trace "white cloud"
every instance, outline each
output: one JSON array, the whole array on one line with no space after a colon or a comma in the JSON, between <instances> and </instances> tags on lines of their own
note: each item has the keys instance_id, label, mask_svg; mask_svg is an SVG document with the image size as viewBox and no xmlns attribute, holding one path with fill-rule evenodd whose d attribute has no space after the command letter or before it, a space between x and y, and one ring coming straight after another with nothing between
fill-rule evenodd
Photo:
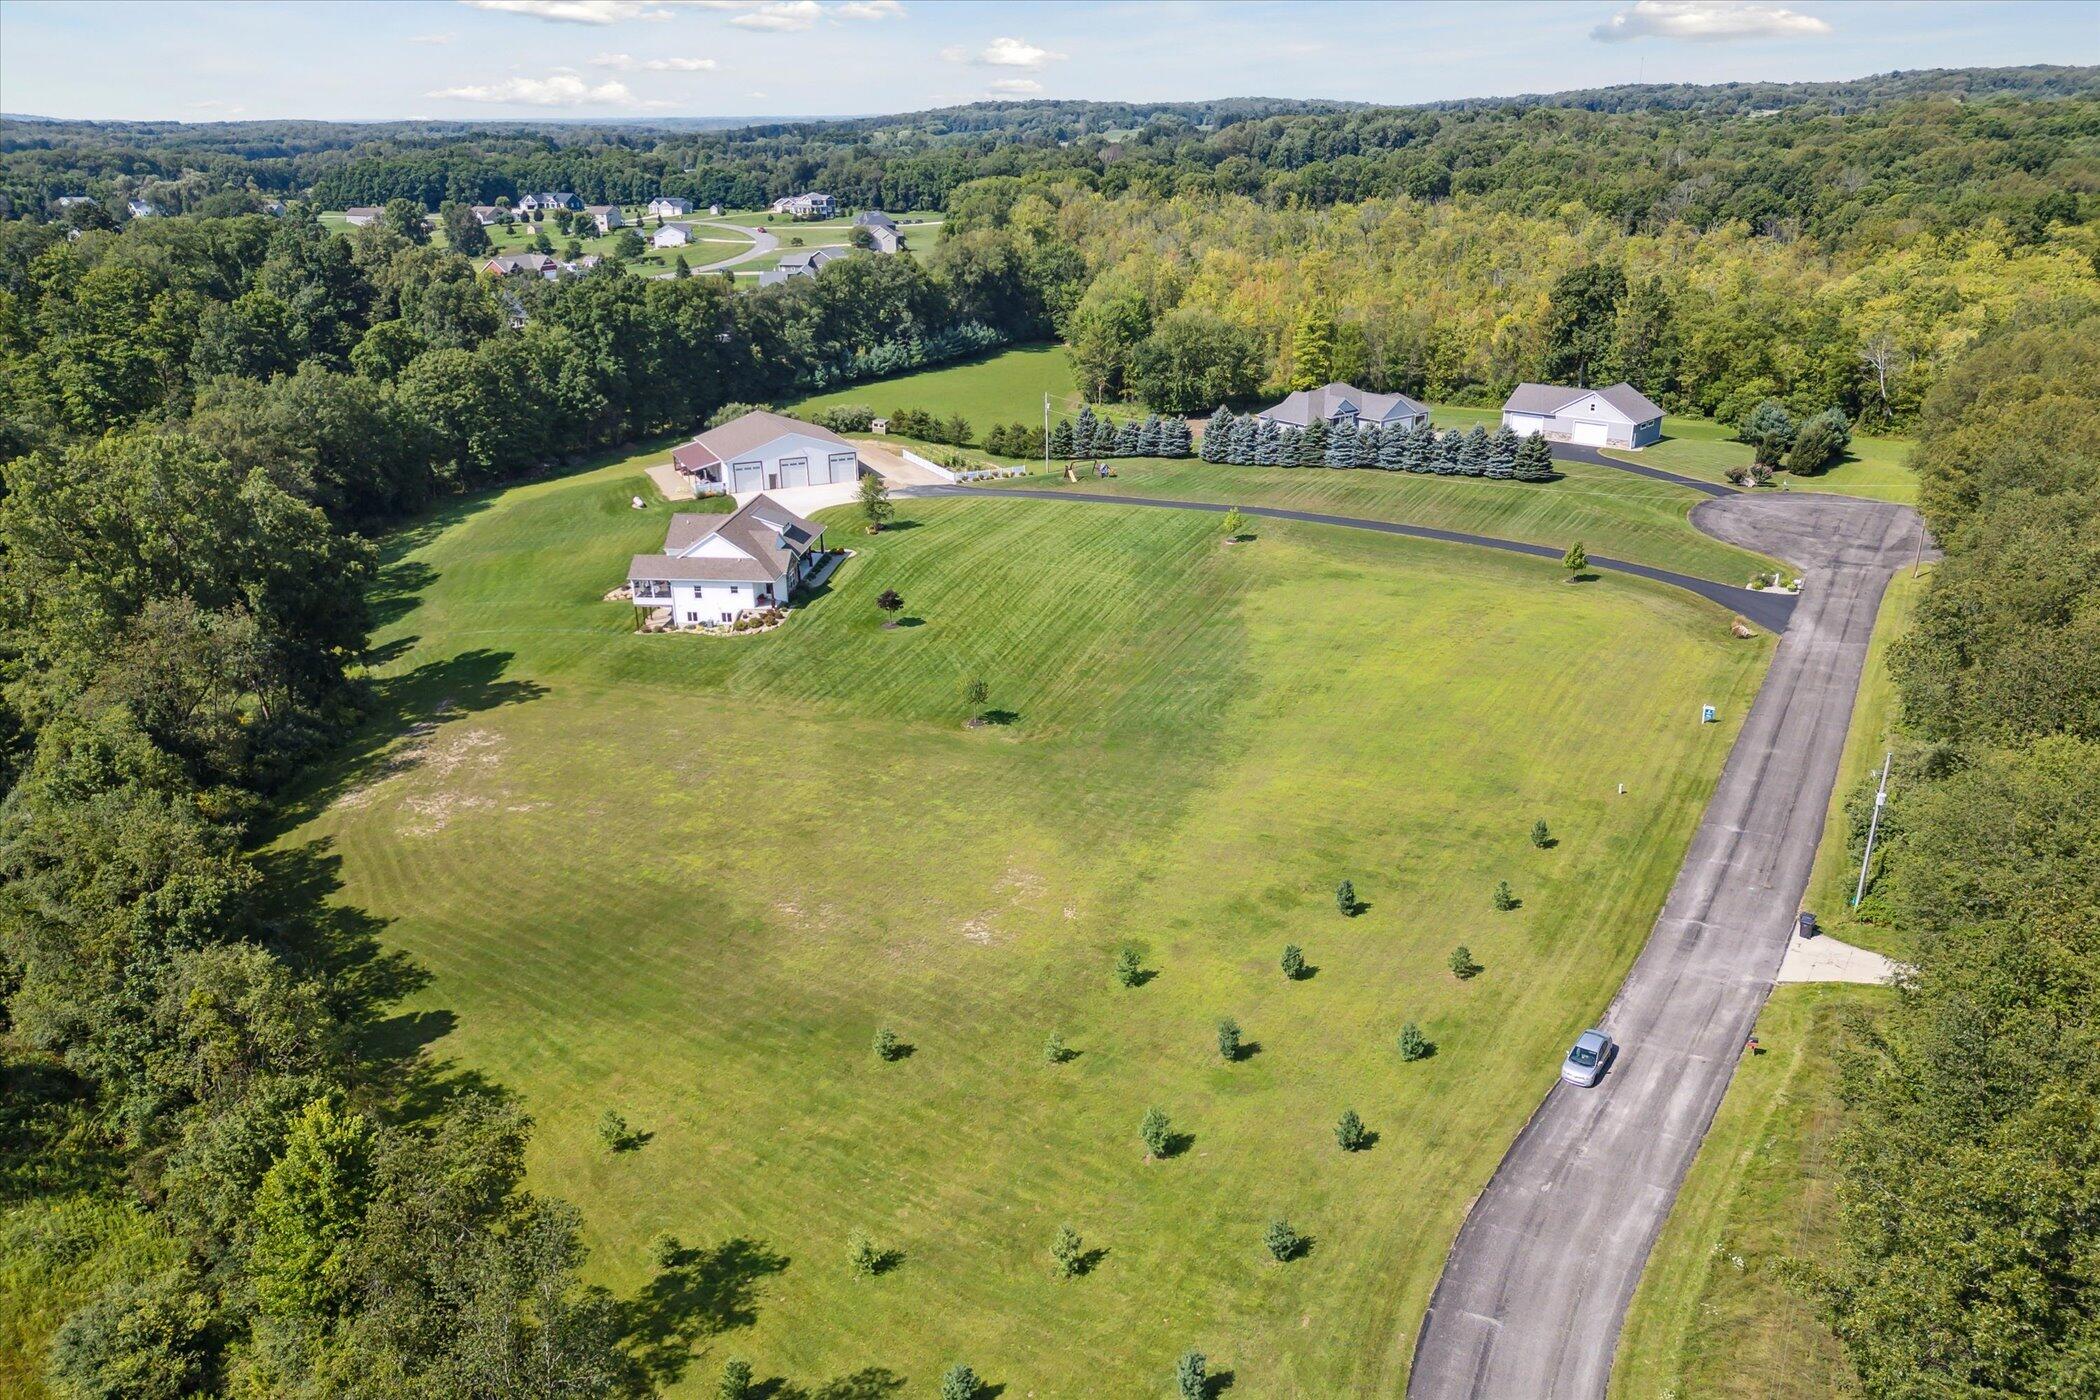
<instances>
[{"instance_id":1,"label":"white cloud","mask_svg":"<svg viewBox=\"0 0 2100 1400\"><path fill-rule=\"evenodd\" d=\"M903 17L905 10L900 0L849 0L834 7L832 12L837 18L849 20L878 20Z\"/></svg>"},{"instance_id":2,"label":"white cloud","mask_svg":"<svg viewBox=\"0 0 2100 1400\"><path fill-rule=\"evenodd\" d=\"M551 21L595 25L607 25L631 19L661 20L671 18L670 11L649 0L461 0L468 6L483 10L521 14Z\"/></svg>"},{"instance_id":3,"label":"white cloud","mask_svg":"<svg viewBox=\"0 0 2100 1400\"><path fill-rule=\"evenodd\" d=\"M1021 39L1009 37L996 37L982 50L973 52L964 46L955 46L941 50L941 57L951 62L980 64L989 66L1038 69L1048 62L1063 59L1065 55L1052 52Z\"/></svg>"},{"instance_id":4,"label":"white cloud","mask_svg":"<svg viewBox=\"0 0 2100 1400\"><path fill-rule=\"evenodd\" d=\"M594 66L624 71L663 72L699 72L712 71L718 66L715 60L707 58L665 57L639 59L625 53L600 53L588 61Z\"/></svg>"},{"instance_id":5,"label":"white cloud","mask_svg":"<svg viewBox=\"0 0 2100 1400\"><path fill-rule=\"evenodd\" d=\"M1833 32L1828 21L1780 6L1736 0L1640 0L1592 30L1591 37L1601 42L1623 42L1646 37L1655 37L1704 42L1820 36Z\"/></svg>"},{"instance_id":6,"label":"white cloud","mask_svg":"<svg viewBox=\"0 0 2100 1400\"><path fill-rule=\"evenodd\" d=\"M737 13L728 21L741 29L772 29L777 32L793 29L809 29L823 14L823 7L814 0L764 0L764 4L737 7Z\"/></svg>"},{"instance_id":7,"label":"white cloud","mask_svg":"<svg viewBox=\"0 0 2100 1400\"><path fill-rule=\"evenodd\" d=\"M571 107L587 105L640 105L622 82L614 81L593 85L574 73L558 72L542 78L515 76L494 83L458 86L430 92L429 96L495 104L547 107Z\"/></svg>"},{"instance_id":8,"label":"white cloud","mask_svg":"<svg viewBox=\"0 0 2100 1400\"><path fill-rule=\"evenodd\" d=\"M407 42L412 44L437 46L451 44L456 37L453 33L446 32L437 32L409 36Z\"/></svg>"},{"instance_id":9,"label":"white cloud","mask_svg":"<svg viewBox=\"0 0 2100 1400\"><path fill-rule=\"evenodd\" d=\"M993 80L989 85L990 92L1001 94L1035 94L1043 91L1043 84L1033 79L1019 78Z\"/></svg>"}]
</instances>

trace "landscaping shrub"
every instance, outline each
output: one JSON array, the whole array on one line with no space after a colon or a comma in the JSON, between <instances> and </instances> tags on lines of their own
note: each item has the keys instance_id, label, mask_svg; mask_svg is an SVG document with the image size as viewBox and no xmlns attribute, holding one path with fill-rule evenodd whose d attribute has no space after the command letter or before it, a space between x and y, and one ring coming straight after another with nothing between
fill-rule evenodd
<instances>
[{"instance_id":1,"label":"landscaping shrub","mask_svg":"<svg viewBox=\"0 0 2100 1400\"><path fill-rule=\"evenodd\" d=\"M1304 975L1305 963L1301 947L1295 944L1288 944L1283 950L1280 963L1284 975L1290 980L1298 980Z\"/></svg>"},{"instance_id":2,"label":"landscaping shrub","mask_svg":"<svg viewBox=\"0 0 2100 1400\"><path fill-rule=\"evenodd\" d=\"M1061 1278L1069 1278L1078 1276L1084 1268L1085 1254L1082 1237L1069 1225L1061 1225L1052 1241L1051 1252Z\"/></svg>"},{"instance_id":3,"label":"landscaping shrub","mask_svg":"<svg viewBox=\"0 0 2100 1400\"><path fill-rule=\"evenodd\" d=\"M1229 1017L1220 1020L1217 1027L1216 1043L1220 1057L1228 1062L1236 1062L1241 1055L1241 1031L1236 1021Z\"/></svg>"},{"instance_id":4,"label":"landscaping shrub","mask_svg":"<svg viewBox=\"0 0 2100 1400\"><path fill-rule=\"evenodd\" d=\"M1148 1108L1141 1122L1140 1135L1150 1157L1163 1157L1173 1140L1170 1120L1163 1110L1155 1106Z\"/></svg>"},{"instance_id":5,"label":"landscaping shrub","mask_svg":"<svg viewBox=\"0 0 2100 1400\"><path fill-rule=\"evenodd\" d=\"M1478 974L1483 969L1473 959L1468 947L1462 944L1456 947L1450 957L1448 965L1453 975L1462 980L1467 980Z\"/></svg>"},{"instance_id":6,"label":"landscaping shrub","mask_svg":"<svg viewBox=\"0 0 2100 1400\"><path fill-rule=\"evenodd\" d=\"M1134 949L1126 947L1119 952L1115 965L1116 980L1125 988L1137 987L1142 982L1142 971L1138 954Z\"/></svg>"},{"instance_id":7,"label":"landscaping shrub","mask_svg":"<svg viewBox=\"0 0 2100 1400\"><path fill-rule=\"evenodd\" d=\"M1547 822L1543 819L1538 819L1533 826L1530 837L1531 843L1535 847L1541 849L1547 848L1553 843Z\"/></svg>"},{"instance_id":8,"label":"landscaping shrub","mask_svg":"<svg viewBox=\"0 0 2100 1400\"><path fill-rule=\"evenodd\" d=\"M1398 1038L1397 1047L1402 1061L1413 1062L1428 1058L1433 1052L1433 1045L1424 1035L1415 1022L1409 1021L1403 1026Z\"/></svg>"},{"instance_id":9,"label":"landscaping shrub","mask_svg":"<svg viewBox=\"0 0 2100 1400\"><path fill-rule=\"evenodd\" d=\"M1354 1109L1345 1109L1335 1127L1335 1136L1341 1151L1353 1153L1367 1145L1369 1138L1368 1130Z\"/></svg>"},{"instance_id":10,"label":"landscaping shrub","mask_svg":"<svg viewBox=\"0 0 2100 1400\"><path fill-rule=\"evenodd\" d=\"M1276 1263L1289 1262L1299 1252L1304 1238L1282 1217L1269 1223L1264 1235L1264 1246Z\"/></svg>"}]
</instances>

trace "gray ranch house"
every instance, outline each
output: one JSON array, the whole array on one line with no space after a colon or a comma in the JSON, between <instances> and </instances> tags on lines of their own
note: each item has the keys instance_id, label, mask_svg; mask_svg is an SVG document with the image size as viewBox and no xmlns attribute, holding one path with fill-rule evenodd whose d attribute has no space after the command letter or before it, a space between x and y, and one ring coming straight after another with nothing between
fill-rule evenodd
<instances>
[{"instance_id":1,"label":"gray ranch house","mask_svg":"<svg viewBox=\"0 0 2100 1400\"><path fill-rule=\"evenodd\" d=\"M677 471L693 480L696 495L723 493L739 494L858 481L859 461L853 444L826 428L772 412L754 411L703 433L673 451L672 462Z\"/></svg>"},{"instance_id":2,"label":"gray ranch house","mask_svg":"<svg viewBox=\"0 0 2100 1400\"><path fill-rule=\"evenodd\" d=\"M760 286L779 285L792 277L815 277L823 267L848 255L849 250L841 248L821 247L814 249L790 253L782 257L776 267L762 272L758 279Z\"/></svg>"},{"instance_id":3,"label":"gray ranch house","mask_svg":"<svg viewBox=\"0 0 2100 1400\"><path fill-rule=\"evenodd\" d=\"M1302 431L1316 421L1356 428L1367 426L1413 428L1428 421L1428 407L1404 395L1371 393L1342 382L1332 382L1316 389L1296 391L1256 416L1263 420Z\"/></svg>"},{"instance_id":4,"label":"gray ranch house","mask_svg":"<svg viewBox=\"0 0 2100 1400\"><path fill-rule=\"evenodd\" d=\"M633 556L628 575L633 604L647 610L668 609L670 625L680 628L729 625L746 611L787 605L797 589L821 567L824 552L822 528L761 494L729 516L678 514L671 518L663 553Z\"/></svg>"},{"instance_id":5,"label":"gray ranch house","mask_svg":"<svg viewBox=\"0 0 2100 1400\"><path fill-rule=\"evenodd\" d=\"M1660 439L1663 410L1625 381L1599 390L1525 382L1517 386L1502 408L1502 425L1524 435L1542 434L1549 439L1585 445L1640 448Z\"/></svg>"}]
</instances>

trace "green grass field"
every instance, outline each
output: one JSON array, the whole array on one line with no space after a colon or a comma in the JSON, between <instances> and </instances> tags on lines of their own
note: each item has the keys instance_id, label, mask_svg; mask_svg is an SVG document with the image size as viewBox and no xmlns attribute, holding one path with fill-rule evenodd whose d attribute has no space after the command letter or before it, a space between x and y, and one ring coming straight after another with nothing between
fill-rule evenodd
<instances>
[{"instance_id":1,"label":"green grass field","mask_svg":"<svg viewBox=\"0 0 2100 1400\"><path fill-rule=\"evenodd\" d=\"M1893 993L1878 987L1800 984L1777 987L1756 1025L1763 1052L1742 1062L1651 1256L1619 1340L1610 1392L1614 1400L1737 1398L1741 1400L1817 1400L1856 1392L1849 1368L1832 1334L1779 1276L1781 1260L1827 1255L1835 1236L1833 1137L1840 1125L1837 1058L1847 1041L1847 1013L1884 1005Z\"/></svg>"},{"instance_id":2,"label":"green grass field","mask_svg":"<svg viewBox=\"0 0 2100 1400\"><path fill-rule=\"evenodd\" d=\"M1783 472L1776 474L1773 489L1822 491L1910 504L1916 503L1917 480L1907 463L1912 444L1908 439L1854 435L1845 459L1821 476L1799 477ZM1753 455L1750 445L1734 440L1734 428L1708 419L1672 416L1664 420L1665 438L1639 452L1612 452L1608 455L1713 482L1724 482L1730 467L1748 467Z\"/></svg>"},{"instance_id":3,"label":"green grass field","mask_svg":"<svg viewBox=\"0 0 2100 1400\"><path fill-rule=\"evenodd\" d=\"M1076 394L1070 363L1062 347L1051 345L1010 349L955 364L912 372L874 383L860 384L783 403L783 412L806 412L842 404L863 404L882 416L904 407L927 410L944 416L963 415L981 433L996 424L1016 422L1040 423L1045 393L1060 402Z\"/></svg>"},{"instance_id":4,"label":"green grass field","mask_svg":"<svg viewBox=\"0 0 2100 1400\"><path fill-rule=\"evenodd\" d=\"M1900 572L1891 581L1884 596L1866 658L1829 811L1810 880L1806 901L1830 935L1901 960L1911 956L1910 939L1899 929L1854 918L1849 904L1857 885L1858 868L1847 846L1846 800L1879 772L1891 741L1899 700L1887 656L1889 644L1909 628L1913 610L1923 593L1930 567L1920 573Z\"/></svg>"},{"instance_id":5,"label":"green grass field","mask_svg":"<svg viewBox=\"0 0 2100 1400\"><path fill-rule=\"evenodd\" d=\"M1729 583L1742 583L1774 562L1710 538L1690 527L1686 516L1702 497L1685 488L1598 466L1564 463L1560 481L1523 483L1378 471L1237 467L1191 460L1139 459L1114 462L1117 475L1104 481L1085 475L1073 490L1282 507L1416 524L1564 548L1579 539L1591 554L1645 563ZM1010 484L1030 488L1062 488L1062 477L1037 474Z\"/></svg>"},{"instance_id":6,"label":"green grass field","mask_svg":"<svg viewBox=\"0 0 2100 1400\"><path fill-rule=\"evenodd\" d=\"M337 864L341 895L433 977L397 1026L443 1063L514 1089L539 1120L532 1180L584 1207L593 1275L638 1304L639 1347L673 1394L703 1395L729 1355L802 1387L879 1368L921 1394L960 1359L1009 1395L1159 1395L1181 1350L1196 1345L1250 1397L1399 1392L1421 1309L1468 1204L1553 1076L1563 1042L1601 1010L1648 931L1735 731L1696 723L1698 701L1744 713L1771 645L1730 640L1718 611L1662 586L1562 587L1556 566L1453 546L1262 522L1252 543L1224 545L1212 516L1012 500L906 501L907 529L835 537L860 552L785 628L756 638L638 637L627 605L600 601L631 553L659 545L667 509L630 510L646 456L454 505L393 541L379 598L377 716L280 839ZM1087 1277L1055 1280L1046 1249L1067 1222L1099 1253ZM1188 1137L1170 1159L1146 1163L1136 1127L1154 1104ZM1314 1245L1288 1267L1266 1261L1261 1230L1285 1212ZM845 1254L856 1230L898 1255L889 1273L856 1281ZM646 1246L662 1230L704 1250L699 1264L658 1275ZM1368 1153L1339 1153L1331 1126L1351 1106L1380 1137ZM651 1139L615 1156L595 1133L609 1106ZM1257 1049L1229 1066L1214 1052L1215 1021L1232 1015ZM1005 722L966 729L965 687L981 676ZM1400 1064L1392 1041L1412 1018L1439 1047L1427 1062ZM1151 980L1124 990L1108 974L1118 947L1137 947ZM1283 944L1301 943L1316 974L1292 984L1276 968ZM898 588L911 624L885 631L873 597ZM914 1049L886 1065L869 1048L884 1024ZM1445 963L1463 942L1487 971L1461 984ZM1369 908L1344 919L1332 891L1347 876ZM1056 1031L1079 1055L1053 1068L1041 1048ZM1506 877L1523 906L1497 914L1489 892ZM1542 852L1526 836L1543 815L1560 843Z\"/></svg>"}]
</instances>

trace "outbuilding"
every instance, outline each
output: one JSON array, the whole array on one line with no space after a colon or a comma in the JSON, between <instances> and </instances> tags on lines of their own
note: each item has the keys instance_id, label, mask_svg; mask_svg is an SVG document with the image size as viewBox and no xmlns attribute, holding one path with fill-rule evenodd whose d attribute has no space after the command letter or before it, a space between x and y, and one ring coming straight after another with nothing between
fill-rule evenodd
<instances>
[{"instance_id":1,"label":"outbuilding","mask_svg":"<svg viewBox=\"0 0 2100 1400\"><path fill-rule=\"evenodd\" d=\"M1660 439L1663 410L1626 382L1596 389L1528 383L1519 384L1503 406L1502 425L1522 435L1542 435L1551 440L1602 447L1640 448Z\"/></svg>"}]
</instances>

